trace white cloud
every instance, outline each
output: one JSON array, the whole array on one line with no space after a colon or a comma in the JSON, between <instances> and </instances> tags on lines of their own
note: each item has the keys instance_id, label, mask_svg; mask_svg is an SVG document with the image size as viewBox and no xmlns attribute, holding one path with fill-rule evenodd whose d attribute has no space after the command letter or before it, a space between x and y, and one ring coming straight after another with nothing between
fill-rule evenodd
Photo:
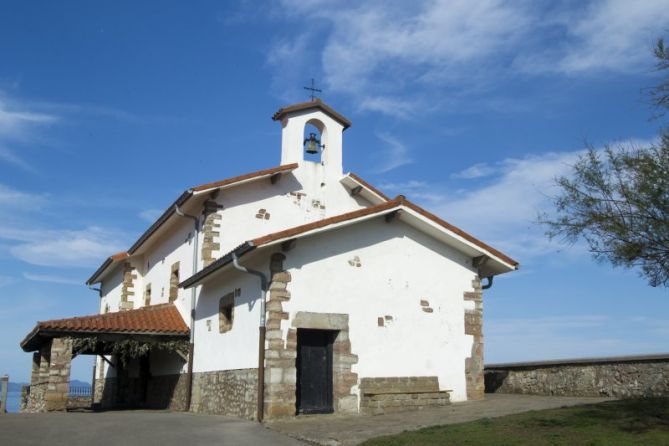
<instances>
[{"instance_id":1,"label":"white cloud","mask_svg":"<svg viewBox=\"0 0 669 446\"><path fill-rule=\"evenodd\" d=\"M157 209L147 209L143 211L142 211L138 214L139 218L147 222L152 223L156 221L161 214L162 216L163 210Z\"/></svg>"},{"instance_id":2,"label":"white cloud","mask_svg":"<svg viewBox=\"0 0 669 446\"><path fill-rule=\"evenodd\" d=\"M415 114L420 107L420 103L414 100L396 98L385 96L368 96L362 98L358 104L359 110L378 112L383 114L407 119L408 118Z\"/></svg>"},{"instance_id":3,"label":"white cloud","mask_svg":"<svg viewBox=\"0 0 669 446\"><path fill-rule=\"evenodd\" d=\"M32 110L17 101L11 99L0 89L0 160L8 163L27 171L34 171L33 167L20 156L16 153L16 149L12 147L15 143L20 143L32 140L40 129L59 120L55 115Z\"/></svg>"},{"instance_id":4,"label":"white cloud","mask_svg":"<svg viewBox=\"0 0 669 446\"><path fill-rule=\"evenodd\" d=\"M579 256L586 252L583 244L567 247L546 237L544 228L537 223L539 214L553 211L552 199L560 192L555 183L556 178L569 174L573 165L584 150L561 152L551 152L540 155L530 155L520 158L509 158L494 164L476 164L451 176L457 189L438 183L432 184L417 180L401 183L382 183L381 188L389 192L404 193L410 198L427 205L436 214L522 262L530 258L562 251ZM611 147L648 147L653 142L646 140L630 140ZM487 174L485 182L470 183L461 181L462 178L480 177Z\"/></svg>"},{"instance_id":5,"label":"white cloud","mask_svg":"<svg viewBox=\"0 0 669 446\"><path fill-rule=\"evenodd\" d=\"M54 275L46 275L27 273L27 272L23 274L24 278L25 278L31 281L53 283L59 284L76 285L82 285L83 281L68 278Z\"/></svg>"},{"instance_id":6,"label":"white cloud","mask_svg":"<svg viewBox=\"0 0 669 446\"><path fill-rule=\"evenodd\" d=\"M409 181L398 183L383 182L379 184L379 188L385 191L392 192L400 193L410 191L422 190L428 187L428 183L424 181L414 180L409 180Z\"/></svg>"},{"instance_id":7,"label":"white cloud","mask_svg":"<svg viewBox=\"0 0 669 446\"><path fill-rule=\"evenodd\" d=\"M0 239L7 239L18 243L13 244L9 251L13 256L21 260L34 265L60 267L94 267L99 261L120 250L124 244L120 241L121 237L118 232L96 227L89 227L82 230L22 229L0 226Z\"/></svg>"},{"instance_id":8,"label":"white cloud","mask_svg":"<svg viewBox=\"0 0 669 446\"><path fill-rule=\"evenodd\" d=\"M303 1L288 0L281 3L285 19L302 25L303 32L277 39L268 54L268 61L275 69L275 83L284 86L279 91L290 90L296 79L288 73L295 73L304 78L305 68L320 60L320 66L307 69L307 73L322 72L326 91L354 95L360 109L406 118L435 106L435 98L401 94L414 84L459 84L481 78L481 65L487 65L487 58L512 46L528 26L530 17L522 6L513 6L501 0L484 0L474 3L464 0L415 1L410 4L400 1L339 2ZM463 85L457 85L457 91L462 91Z\"/></svg>"},{"instance_id":9,"label":"white cloud","mask_svg":"<svg viewBox=\"0 0 669 446\"><path fill-rule=\"evenodd\" d=\"M20 191L1 184L0 185L0 216L3 216L3 211L5 211L9 208L14 209L31 210L38 209L46 204L46 197L42 195L29 193Z\"/></svg>"},{"instance_id":10,"label":"white cloud","mask_svg":"<svg viewBox=\"0 0 669 446\"><path fill-rule=\"evenodd\" d=\"M652 64L651 50L654 39L665 32L669 17L666 0L631 2L627 0L607 0L585 3L564 2L546 5L523 1L485 0L474 2L463 0L417 0L412 2L371 0L366 2L337 2L285 0L279 10L290 24L291 33L276 37L267 59L274 69L275 89L288 99L286 92L304 93L293 86L318 72L323 76L326 92L351 96L361 110L381 113L407 119L434 109L460 110L480 106L493 106L506 114L519 102L517 98L502 100L501 106L478 100L498 90L501 84L521 75L544 73L577 75L604 71L627 72L648 72ZM300 26L303 31L294 33L295 26Z\"/></svg>"},{"instance_id":11,"label":"white cloud","mask_svg":"<svg viewBox=\"0 0 669 446\"><path fill-rule=\"evenodd\" d=\"M26 137L29 129L36 124L49 124L55 122L57 118L51 115L22 109L21 105L9 100L4 93L0 90L0 135L4 138L9 138L22 139Z\"/></svg>"},{"instance_id":12,"label":"white cloud","mask_svg":"<svg viewBox=\"0 0 669 446\"><path fill-rule=\"evenodd\" d=\"M411 164L413 161L405 144L393 136L387 133L377 133L377 137L386 143L387 147L378 159L376 168L371 170L376 173L385 173L407 164Z\"/></svg>"},{"instance_id":13,"label":"white cloud","mask_svg":"<svg viewBox=\"0 0 669 446\"><path fill-rule=\"evenodd\" d=\"M489 176L495 172L495 168L485 163L478 163L461 171L451 175L451 178L458 179L474 179Z\"/></svg>"},{"instance_id":14,"label":"white cloud","mask_svg":"<svg viewBox=\"0 0 669 446\"><path fill-rule=\"evenodd\" d=\"M607 71L649 71L652 63L651 49L655 40L666 32L669 21L669 11L666 0L648 0L641 2L631 2L627 0L603 0L589 3L585 6L562 12L556 24L564 30L565 38L555 46L533 54L521 54L516 62L517 66L528 72L559 72L567 74L574 74Z\"/></svg>"}]
</instances>

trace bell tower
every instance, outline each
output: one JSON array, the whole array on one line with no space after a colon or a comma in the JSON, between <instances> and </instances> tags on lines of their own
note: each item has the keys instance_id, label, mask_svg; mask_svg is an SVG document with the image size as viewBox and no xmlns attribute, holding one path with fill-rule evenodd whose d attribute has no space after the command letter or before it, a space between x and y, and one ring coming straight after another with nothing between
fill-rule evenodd
<instances>
[{"instance_id":1,"label":"bell tower","mask_svg":"<svg viewBox=\"0 0 669 446\"><path fill-rule=\"evenodd\" d=\"M342 141L343 131L350 127L351 122L319 99L315 97L313 100L288 106L280 109L273 115L272 119L281 122L282 130L281 164L300 163L300 169L305 168L324 181L338 179L343 175L342 152Z\"/></svg>"}]
</instances>

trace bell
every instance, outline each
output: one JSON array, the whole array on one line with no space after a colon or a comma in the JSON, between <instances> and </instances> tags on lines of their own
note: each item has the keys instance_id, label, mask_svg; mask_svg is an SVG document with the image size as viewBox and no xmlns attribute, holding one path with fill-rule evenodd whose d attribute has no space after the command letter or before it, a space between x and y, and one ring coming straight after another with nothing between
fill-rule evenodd
<instances>
[{"instance_id":1,"label":"bell","mask_svg":"<svg viewBox=\"0 0 669 446\"><path fill-rule=\"evenodd\" d=\"M316 137L315 133L310 133L309 139L305 139L305 143L307 143L306 152L306 153L311 154L316 154L319 152L320 142Z\"/></svg>"}]
</instances>

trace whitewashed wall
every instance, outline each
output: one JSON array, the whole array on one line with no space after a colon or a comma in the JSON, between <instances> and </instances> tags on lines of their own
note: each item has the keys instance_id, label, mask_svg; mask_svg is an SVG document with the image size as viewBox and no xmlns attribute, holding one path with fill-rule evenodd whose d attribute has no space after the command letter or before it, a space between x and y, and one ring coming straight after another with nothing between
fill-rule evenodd
<instances>
[{"instance_id":1,"label":"whitewashed wall","mask_svg":"<svg viewBox=\"0 0 669 446\"><path fill-rule=\"evenodd\" d=\"M115 267L113 272L100 284L101 293L100 308L100 312L104 313L107 304L110 312L118 311L121 299L121 295L123 278L123 269L121 263Z\"/></svg>"},{"instance_id":2,"label":"whitewashed wall","mask_svg":"<svg viewBox=\"0 0 669 446\"><path fill-rule=\"evenodd\" d=\"M464 334L464 311L463 292L472 290L471 283L475 275L470 259L398 221L386 224L383 217L342 230L299 240L295 249L287 253L285 265L293 277L288 287L292 297L283 307L292 317L299 311L349 314L350 334L352 352L360 357L353 370L359 377L408 376L438 376L441 390L451 390L452 401L466 400L465 359L471 352L472 337ZM423 312L420 299L428 300L433 313ZM382 327L377 326L377 318L388 316L393 318ZM284 321L282 326L285 334L292 321ZM349 264L357 257L361 267Z\"/></svg>"},{"instance_id":3,"label":"whitewashed wall","mask_svg":"<svg viewBox=\"0 0 669 446\"><path fill-rule=\"evenodd\" d=\"M181 218L181 222L174 227L172 231L153 244L146 254L142 258L141 268L138 268L139 277L135 284L141 284L141 288L136 286L135 309L143 306L144 291L147 285L151 284L152 292L151 301L152 305L169 302L169 298L171 267L176 262L180 262L179 275L180 282L192 275L193 243L194 228L191 219ZM178 299L174 302L187 324L189 323L190 301L190 290L178 289ZM200 247L202 236L200 233Z\"/></svg>"},{"instance_id":4,"label":"whitewashed wall","mask_svg":"<svg viewBox=\"0 0 669 446\"><path fill-rule=\"evenodd\" d=\"M194 372L251 368L256 368L258 364L258 330L260 318L259 301L261 294L261 289L259 279L248 274L242 274L234 270L204 284L201 289L196 310L197 318L196 322L195 353ZM222 333L219 329L219 306L220 298L229 293L234 292L239 287L241 294L235 298L235 304L232 330ZM247 264L253 268L261 268L256 264Z\"/></svg>"},{"instance_id":5,"label":"whitewashed wall","mask_svg":"<svg viewBox=\"0 0 669 446\"><path fill-rule=\"evenodd\" d=\"M335 215L369 206L369 202L359 197L353 198L338 180L321 187L321 180L316 172L321 166L309 162L303 164L292 174L285 175L274 185L267 179L247 184L222 192L216 200L224 208L217 212L222 216L220 222L221 227L219 241L222 248L216 254L223 255L245 241L289 228ZM256 216L263 208L269 215L269 219L257 218ZM305 194L299 199L289 192L299 192ZM329 195L323 193L326 189L330 191Z\"/></svg>"}]
</instances>

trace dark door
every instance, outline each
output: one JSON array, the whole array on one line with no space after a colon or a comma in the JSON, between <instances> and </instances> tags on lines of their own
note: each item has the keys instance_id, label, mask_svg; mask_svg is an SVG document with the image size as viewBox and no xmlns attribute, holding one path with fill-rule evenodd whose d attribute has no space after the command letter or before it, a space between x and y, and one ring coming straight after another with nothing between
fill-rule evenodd
<instances>
[{"instance_id":1,"label":"dark door","mask_svg":"<svg viewBox=\"0 0 669 446\"><path fill-rule=\"evenodd\" d=\"M326 330L298 329L297 382L297 407L298 413L333 413L333 408L332 349L332 345L336 332Z\"/></svg>"}]
</instances>

